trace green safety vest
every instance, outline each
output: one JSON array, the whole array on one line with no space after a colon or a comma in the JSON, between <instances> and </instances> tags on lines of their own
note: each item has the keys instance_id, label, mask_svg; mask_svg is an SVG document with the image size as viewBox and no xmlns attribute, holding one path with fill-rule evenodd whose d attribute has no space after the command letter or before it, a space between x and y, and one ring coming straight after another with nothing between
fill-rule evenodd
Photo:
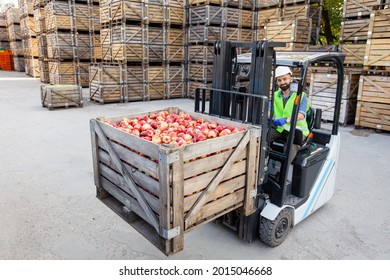
<instances>
[{"instance_id":1,"label":"green safety vest","mask_svg":"<svg viewBox=\"0 0 390 280\"><path fill-rule=\"evenodd\" d=\"M274 118L286 118L291 116L293 109L294 103L297 93L295 92L291 95L286 103L286 104L283 108L283 97L280 96L281 91L280 89L277 91L275 91L274 96ZM296 128L301 130L304 136L307 137L309 133L309 131L306 120L306 116L305 119L301 120L302 121L297 121ZM279 127L276 129L280 134L283 130L290 131L290 123L287 123L281 127ZM308 111L309 107L310 107L308 99L306 111ZM301 98L305 95L307 95L303 91L302 94Z\"/></svg>"}]
</instances>

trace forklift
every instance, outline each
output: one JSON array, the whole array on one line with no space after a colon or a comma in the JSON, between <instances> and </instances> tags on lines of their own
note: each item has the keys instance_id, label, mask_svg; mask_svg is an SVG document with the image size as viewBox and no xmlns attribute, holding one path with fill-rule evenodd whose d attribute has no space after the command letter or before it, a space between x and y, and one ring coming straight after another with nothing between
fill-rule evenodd
<instances>
[{"instance_id":1,"label":"forklift","mask_svg":"<svg viewBox=\"0 0 390 280\"><path fill-rule=\"evenodd\" d=\"M261 128L261 136L258 168L257 189L255 201L255 211L247 217L235 210L219 218L224 225L236 231L241 239L250 242L258 238L267 245L275 247L283 243L291 229L331 199L334 189L340 144L339 121L344 72L343 65L345 55L340 52L312 52L274 51L278 47L284 47L285 43L265 41L243 42L217 41L214 45L214 65L212 88L198 88L195 92L195 112L244 123L256 125ZM306 77L309 67L314 65L326 65L334 68L337 72L337 85L333 121L330 129L321 128L321 109L310 108L305 115L310 134L305 138L300 130L296 128L299 106L299 101L306 84ZM298 93L293 109L290 130L286 141L276 140L270 143L268 135L272 127L272 111L273 93L276 89L276 80L273 76L276 66L288 66L292 70L301 74L290 83L290 91ZM291 149L293 144L299 146L297 155L292 159Z\"/></svg>"}]
</instances>

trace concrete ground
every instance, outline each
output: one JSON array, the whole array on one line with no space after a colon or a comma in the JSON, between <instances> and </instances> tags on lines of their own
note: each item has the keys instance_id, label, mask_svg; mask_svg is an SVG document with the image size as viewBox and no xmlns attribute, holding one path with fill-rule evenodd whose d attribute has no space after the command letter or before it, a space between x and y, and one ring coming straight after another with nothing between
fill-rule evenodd
<instances>
[{"instance_id":1,"label":"concrete ground","mask_svg":"<svg viewBox=\"0 0 390 280\"><path fill-rule=\"evenodd\" d=\"M235 233L219 224L209 223L185 234L184 251L168 258L96 198L93 175L89 123L89 119L100 116L118 116L129 113L157 110L169 106L177 106L187 110L193 110L193 100L188 99L101 105L85 101L84 108L60 109L52 111L42 107L40 101L40 82L21 73L0 71L0 259L200 259L266 259L275 260L292 259L297 260L319 259L323 260L348 259L390 259L390 186L389 179L390 133L376 133L370 130L354 130L353 125L341 129L341 147L335 194L332 200L306 220L295 227L282 245L276 248L269 248L257 240L249 244L240 240ZM86 88L83 95L88 96Z\"/></svg>"}]
</instances>

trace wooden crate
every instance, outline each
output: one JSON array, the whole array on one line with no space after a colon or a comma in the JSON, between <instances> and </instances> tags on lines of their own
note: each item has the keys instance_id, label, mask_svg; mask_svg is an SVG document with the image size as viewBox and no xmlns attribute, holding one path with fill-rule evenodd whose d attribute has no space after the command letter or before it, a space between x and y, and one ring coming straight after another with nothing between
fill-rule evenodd
<instances>
[{"instance_id":1,"label":"wooden crate","mask_svg":"<svg viewBox=\"0 0 390 280\"><path fill-rule=\"evenodd\" d=\"M142 22L143 20L143 3L139 2L133 2L121 0L114 0L112 1L108 1L109 5L109 20L121 22L122 21L133 21ZM101 19L101 23L106 22L106 9L104 13L104 18ZM101 15L102 17L102 13L101 11Z\"/></svg>"},{"instance_id":2,"label":"wooden crate","mask_svg":"<svg viewBox=\"0 0 390 280\"><path fill-rule=\"evenodd\" d=\"M27 57L38 57L39 53L38 38L33 37L29 37L25 39L23 39L22 43L23 41L24 56Z\"/></svg>"},{"instance_id":3,"label":"wooden crate","mask_svg":"<svg viewBox=\"0 0 390 280\"><path fill-rule=\"evenodd\" d=\"M30 17L28 16L33 15L33 9L34 11L33 5L33 1L25 1L22 3L20 3L24 1L20 1L19 0L19 5L21 12L21 17Z\"/></svg>"},{"instance_id":4,"label":"wooden crate","mask_svg":"<svg viewBox=\"0 0 390 280\"><path fill-rule=\"evenodd\" d=\"M42 107L47 107L49 110L53 110L55 108L66 108L75 106L76 107L83 107L82 90L81 86L69 85L41 85L41 97Z\"/></svg>"},{"instance_id":5,"label":"wooden crate","mask_svg":"<svg viewBox=\"0 0 390 280\"><path fill-rule=\"evenodd\" d=\"M258 13L258 20L259 26L264 26L269 23L271 22L280 21L282 11L281 8L277 7L271 7L273 8L259 10Z\"/></svg>"},{"instance_id":6,"label":"wooden crate","mask_svg":"<svg viewBox=\"0 0 390 280\"><path fill-rule=\"evenodd\" d=\"M206 5L204 6L190 7L189 10L189 24L192 25L200 24L209 25L222 25L224 22L225 17L224 16L224 7Z\"/></svg>"},{"instance_id":7,"label":"wooden crate","mask_svg":"<svg viewBox=\"0 0 390 280\"><path fill-rule=\"evenodd\" d=\"M74 18L74 25L77 31L89 31L90 29L90 11L89 6L85 3L75 3L72 13Z\"/></svg>"},{"instance_id":8,"label":"wooden crate","mask_svg":"<svg viewBox=\"0 0 390 280\"><path fill-rule=\"evenodd\" d=\"M22 34L21 27L22 26L13 24L8 27L9 40L11 41L20 40L22 39Z\"/></svg>"},{"instance_id":9,"label":"wooden crate","mask_svg":"<svg viewBox=\"0 0 390 280\"><path fill-rule=\"evenodd\" d=\"M165 84L166 83L156 83L150 82L145 84L145 100L159 100L166 99Z\"/></svg>"},{"instance_id":10,"label":"wooden crate","mask_svg":"<svg viewBox=\"0 0 390 280\"><path fill-rule=\"evenodd\" d=\"M342 44L340 45L340 49L346 56L344 62L345 65L363 66L365 53L366 49L366 44Z\"/></svg>"},{"instance_id":11,"label":"wooden crate","mask_svg":"<svg viewBox=\"0 0 390 280\"><path fill-rule=\"evenodd\" d=\"M126 62L143 62L147 57L147 50L142 43L136 44L138 43L133 43L129 44L112 44L111 47L111 58L113 61ZM104 48L103 49L103 58L105 53Z\"/></svg>"},{"instance_id":12,"label":"wooden crate","mask_svg":"<svg viewBox=\"0 0 390 280\"><path fill-rule=\"evenodd\" d=\"M268 8L271 7L280 6L282 2L283 1L273 0L260 0L258 4L259 8L262 9Z\"/></svg>"},{"instance_id":13,"label":"wooden crate","mask_svg":"<svg viewBox=\"0 0 390 280\"><path fill-rule=\"evenodd\" d=\"M14 56L24 56L24 53L23 44L21 40L17 40L19 41L10 41L10 48ZM24 66L23 67L24 69Z\"/></svg>"},{"instance_id":14,"label":"wooden crate","mask_svg":"<svg viewBox=\"0 0 390 280\"><path fill-rule=\"evenodd\" d=\"M5 12L6 18L6 22L8 27L14 24L20 24L20 21L21 13L20 9L16 8L11 8L10 6Z\"/></svg>"},{"instance_id":15,"label":"wooden crate","mask_svg":"<svg viewBox=\"0 0 390 280\"><path fill-rule=\"evenodd\" d=\"M193 81L211 82L213 77L213 65L202 64L198 64L190 63L188 66L188 71L189 75L188 78Z\"/></svg>"},{"instance_id":16,"label":"wooden crate","mask_svg":"<svg viewBox=\"0 0 390 280\"><path fill-rule=\"evenodd\" d=\"M133 118L139 115L148 115L159 111L109 118L91 119L90 124L91 129L94 175L98 198L123 218L165 254L170 255L183 250L185 233L201 225L209 222L237 208L246 216L254 212L254 197L250 194L256 191L257 167L259 149L259 128L194 113L188 113L195 119L202 118L206 121L215 121L221 124L243 128L244 131L226 136L175 148L155 144L105 124L105 121L118 122L124 117ZM183 111L177 108L166 108L169 112L178 113Z\"/></svg>"},{"instance_id":17,"label":"wooden crate","mask_svg":"<svg viewBox=\"0 0 390 280\"><path fill-rule=\"evenodd\" d=\"M205 45L190 45L188 46L189 60L191 62L204 64L208 64L213 63L214 55L214 50L213 46Z\"/></svg>"},{"instance_id":18,"label":"wooden crate","mask_svg":"<svg viewBox=\"0 0 390 280\"><path fill-rule=\"evenodd\" d=\"M188 3L190 7L195 6L195 7L201 5L218 5L222 6L223 5L225 1L223 0L188 0Z\"/></svg>"},{"instance_id":19,"label":"wooden crate","mask_svg":"<svg viewBox=\"0 0 390 280\"><path fill-rule=\"evenodd\" d=\"M189 43L212 43L219 40L223 40L223 27L215 26L195 25L197 26L190 26L189 29Z\"/></svg>"},{"instance_id":20,"label":"wooden crate","mask_svg":"<svg viewBox=\"0 0 390 280\"><path fill-rule=\"evenodd\" d=\"M24 57L22 56L15 56L14 54L13 59L14 70L20 72L25 72L25 68Z\"/></svg>"},{"instance_id":21,"label":"wooden crate","mask_svg":"<svg viewBox=\"0 0 390 280\"><path fill-rule=\"evenodd\" d=\"M337 74L331 73L311 72L310 87L308 95L311 104L313 108L319 108L323 110L322 119L325 120L333 121L337 84ZM356 109L357 97L359 85L359 81L360 73L350 71L345 73L344 80L340 113L339 124L346 125L349 123L353 123Z\"/></svg>"},{"instance_id":22,"label":"wooden crate","mask_svg":"<svg viewBox=\"0 0 390 280\"><path fill-rule=\"evenodd\" d=\"M26 74L34 78L40 78L40 68L38 63L38 59L34 58L25 58L25 70Z\"/></svg>"},{"instance_id":23,"label":"wooden crate","mask_svg":"<svg viewBox=\"0 0 390 280\"><path fill-rule=\"evenodd\" d=\"M270 22L264 27L265 31L265 38L268 40L272 40L277 42L296 43L304 43L308 44L310 42L311 30L311 19L297 19L293 20L274 22Z\"/></svg>"},{"instance_id":24,"label":"wooden crate","mask_svg":"<svg viewBox=\"0 0 390 280\"><path fill-rule=\"evenodd\" d=\"M182 6L175 6L171 5L171 1L169 1L169 6L166 6L166 11L165 11L167 14L165 19L167 23L175 25L184 26L186 19L184 11L185 11L184 7Z\"/></svg>"},{"instance_id":25,"label":"wooden crate","mask_svg":"<svg viewBox=\"0 0 390 280\"><path fill-rule=\"evenodd\" d=\"M130 66L126 67L126 85L125 100L128 101L141 101L146 100L146 85L145 81L147 80L146 73L146 71L144 71L144 67L141 65L137 65L139 66Z\"/></svg>"},{"instance_id":26,"label":"wooden crate","mask_svg":"<svg viewBox=\"0 0 390 280\"><path fill-rule=\"evenodd\" d=\"M21 34L22 38L32 37L36 37L39 33L38 33L34 17L30 16L29 17L23 18L21 20L21 25L20 23L21 30Z\"/></svg>"},{"instance_id":27,"label":"wooden crate","mask_svg":"<svg viewBox=\"0 0 390 280\"><path fill-rule=\"evenodd\" d=\"M6 27L0 27L0 41L6 42L7 41L8 43L9 39L9 33Z\"/></svg>"},{"instance_id":28,"label":"wooden crate","mask_svg":"<svg viewBox=\"0 0 390 280\"><path fill-rule=\"evenodd\" d=\"M170 99L171 98L180 98L184 97L185 91L185 74L184 65L175 66L167 65L165 71L166 71L165 75L166 89L166 98Z\"/></svg>"},{"instance_id":29,"label":"wooden crate","mask_svg":"<svg viewBox=\"0 0 390 280\"><path fill-rule=\"evenodd\" d=\"M367 34L369 29L369 25L370 21L364 19L362 20L355 20L343 21L341 24L340 41L343 42L351 42L356 43L360 41L364 43L367 41Z\"/></svg>"},{"instance_id":30,"label":"wooden crate","mask_svg":"<svg viewBox=\"0 0 390 280\"><path fill-rule=\"evenodd\" d=\"M40 77L40 81L43 83L50 83L49 66L49 62L47 61L39 60L38 65L39 63Z\"/></svg>"},{"instance_id":31,"label":"wooden crate","mask_svg":"<svg viewBox=\"0 0 390 280\"><path fill-rule=\"evenodd\" d=\"M372 12L374 8L378 7L378 4L382 2L379 0L344 0L343 14L343 18L368 18Z\"/></svg>"},{"instance_id":32,"label":"wooden crate","mask_svg":"<svg viewBox=\"0 0 390 280\"><path fill-rule=\"evenodd\" d=\"M164 55L164 62L169 63L179 63L183 62L185 53L185 46L183 45L166 45Z\"/></svg>"},{"instance_id":33,"label":"wooden crate","mask_svg":"<svg viewBox=\"0 0 390 280\"><path fill-rule=\"evenodd\" d=\"M182 46L186 43L185 40L185 32L186 32L184 28L164 27L164 37L163 42L166 44L171 45Z\"/></svg>"},{"instance_id":34,"label":"wooden crate","mask_svg":"<svg viewBox=\"0 0 390 280\"><path fill-rule=\"evenodd\" d=\"M46 31L45 16L45 9L41 7L38 7L34 9L34 19L37 33L39 34L46 33L47 29Z\"/></svg>"},{"instance_id":35,"label":"wooden crate","mask_svg":"<svg viewBox=\"0 0 390 280\"><path fill-rule=\"evenodd\" d=\"M45 22L47 31L68 30L72 29L72 14L68 2L56 1L51 1L46 4L45 9Z\"/></svg>"},{"instance_id":36,"label":"wooden crate","mask_svg":"<svg viewBox=\"0 0 390 280\"><path fill-rule=\"evenodd\" d=\"M49 70L50 84L66 84L77 85L79 79L78 68L77 70L77 65L75 62L71 61L66 62L64 61L49 61Z\"/></svg>"},{"instance_id":37,"label":"wooden crate","mask_svg":"<svg viewBox=\"0 0 390 280\"><path fill-rule=\"evenodd\" d=\"M191 98L195 98L195 93L196 89L209 88L213 87L211 82L210 82L188 81L187 84L187 90L188 88L187 96L185 97ZM206 94L206 99L209 100L209 91L207 91Z\"/></svg>"},{"instance_id":38,"label":"wooden crate","mask_svg":"<svg viewBox=\"0 0 390 280\"><path fill-rule=\"evenodd\" d=\"M371 18L369 28L368 38L366 48L364 60L364 67L369 68L378 67L390 67L390 9L385 9L376 11Z\"/></svg>"},{"instance_id":39,"label":"wooden crate","mask_svg":"<svg viewBox=\"0 0 390 280\"><path fill-rule=\"evenodd\" d=\"M361 101L358 101L356 114L355 121L355 125L357 126L370 128L387 131L390 131L390 103L377 103Z\"/></svg>"},{"instance_id":40,"label":"wooden crate","mask_svg":"<svg viewBox=\"0 0 390 280\"><path fill-rule=\"evenodd\" d=\"M102 25L109 24L111 20L111 8L110 3L114 2L110 0L100 0L100 4L99 2L100 8L100 22Z\"/></svg>"},{"instance_id":41,"label":"wooden crate","mask_svg":"<svg viewBox=\"0 0 390 280\"><path fill-rule=\"evenodd\" d=\"M6 16L2 11L0 14L0 27L6 27L7 25Z\"/></svg>"},{"instance_id":42,"label":"wooden crate","mask_svg":"<svg viewBox=\"0 0 390 280\"><path fill-rule=\"evenodd\" d=\"M382 76L376 76L360 75L359 85L358 100L360 101L390 104L390 77Z\"/></svg>"}]
</instances>

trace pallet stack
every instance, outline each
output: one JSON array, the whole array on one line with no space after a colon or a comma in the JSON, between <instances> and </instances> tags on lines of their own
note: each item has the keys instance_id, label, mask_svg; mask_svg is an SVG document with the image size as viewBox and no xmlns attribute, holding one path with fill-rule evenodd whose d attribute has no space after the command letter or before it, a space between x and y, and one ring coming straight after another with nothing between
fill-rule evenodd
<instances>
[{"instance_id":1,"label":"pallet stack","mask_svg":"<svg viewBox=\"0 0 390 280\"><path fill-rule=\"evenodd\" d=\"M13 55L13 62L15 71L25 72L24 55L24 51L23 46L21 29L20 22L21 11L17 8L10 7L5 11L6 17L6 21L8 33L10 44L10 49Z\"/></svg>"},{"instance_id":2,"label":"pallet stack","mask_svg":"<svg viewBox=\"0 0 390 280\"><path fill-rule=\"evenodd\" d=\"M6 17L5 13L0 12L0 49L7 50L10 48L8 31L7 28L7 24Z\"/></svg>"},{"instance_id":3,"label":"pallet stack","mask_svg":"<svg viewBox=\"0 0 390 280\"><path fill-rule=\"evenodd\" d=\"M167 0L129 1L119 0L107 1L100 1L100 8L102 55L103 63L92 65L90 80L90 99L101 103L112 102L124 102L142 100L165 99L180 97L185 93L184 72L184 24L185 20L183 0ZM109 79L105 79L107 75L113 76Z\"/></svg>"},{"instance_id":4,"label":"pallet stack","mask_svg":"<svg viewBox=\"0 0 390 280\"><path fill-rule=\"evenodd\" d=\"M38 52L38 64L40 75L40 79L42 83L50 83L49 68L49 64L47 52L46 26L45 17L45 8L46 0L35 0L33 5L34 9L34 16L35 24L37 32Z\"/></svg>"},{"instance_id":5,"label":"pallet stack","mask_svg":"<svg viewBox=\"0 0 390 280\"><path fill-rule=\"evenodd\" d=\"M214 57L213 45L215 41L222 40L250 42L256 39L257 19L256 2L252 0L189 0L187 9L188 13L188 82L189 96L192 97L196 88L211 86L213 71L213 55Z\"/></svg>"},{"instance_id":6,"label":"pallet stack","mask_svg":"<svg viewBox=\"0 0 390 280\"><path fill-rule=\"evenodd\" d=\"M38 62L38 47L37 30L34 18L34 5L33 0L19 0L19 5L21 12L20 24L21 28L22 39L24 54L24 58L25 70L26 74L32 77L36 78L40 78L40 72Z\"/></svg>"},{"instance_id":7,"label":"pallet stack","mask_svg":"<svg viewBox=\"0 0 390 280\"><path fill-rule=\"evenodd\" d=\"M390 41L390 9L386 5L382 5L371 14L368 30L367 41L363 63L363 68L366 72L360 78L357 111L355 121L355 126L372 128L380 130L390 131Z\"/></svg>"},{"instance_id":8,"label":"pallet stack","mask_svg":"<svg viewBox=\"0 0 390 280\"><path fill-rule=\"evenodd\" d=\"M260 1L258 12L258 21L259 25L257 38L260 40L266 39L278 42L286 42L287 46L284 48L280 48L277 50L307 50L310 44L318 44L319 36L320 23L322 15L322 0L291 0L277 1L269 0L267 1Z\"/></svg>"}]
</instances>

